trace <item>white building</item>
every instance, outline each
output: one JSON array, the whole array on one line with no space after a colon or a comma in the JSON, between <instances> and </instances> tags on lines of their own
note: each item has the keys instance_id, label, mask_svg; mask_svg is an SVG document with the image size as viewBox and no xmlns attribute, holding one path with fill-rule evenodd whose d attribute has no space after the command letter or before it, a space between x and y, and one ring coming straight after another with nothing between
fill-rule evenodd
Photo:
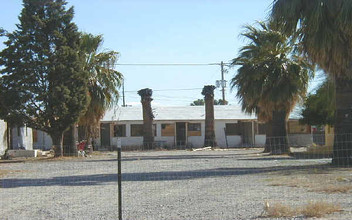
<instances>
[{"instance_id":1,"label":"white building","mask_svg":"<svg viewBox=\"0 0 352 220\"><path fill-rule=\"evenodd\" d=\"M178 107L153 107L155 143L165 147L185 146L190 147L203 147L205 135L205 106L180 106ZM242 112L240 107L236 106L214 106L215 122L215 135L218 146L225 147L262 146L265 144L265 132L264 125L257 123L256 116L246 114ZM114 111L109 111L102 120L100 141L97 141L101 147L116 146L118 136L121 140L122 147L128 147L141 146L143 143L143 120L141 107L121 107Z\"/></svg>"},{"instance_id":2,"label":"white building","mask_svg":"<svg viewBox=\"0 0 352 220\"><path fill-rule=\"evenodd\" d=\"M7 135L7 126L6 122L5 122L2 120L0 120L0 156L4 155L5 151L8 147L7 144L8 146Z\"/></svg>"},{"instance_id":3,"label":"white building","mask_svg":"<svg viewBox=\"0 0 352 220\"><path fill-rule=\"evenodd\" d=\"M193 106L159 107L153 107L154 121L154 135L155 144L166 148L191 147L195 148L204 146L205 130L205 106ZM229 147L251 147L255 146L259 147L265 145L265 125L258 122L255 115L249 115L242 112L240 106L228 106L218 105L214 106L215 126L215 133L217 145L224 148ZM96 148L108 148L117 146L117 140L120 139L121 143L124 148L131 149L137 148L143 145L143 119L141 106L133 107L120 107L114 110L108 111L101 122L100 136L95 141ZM290 119L288 123L288 134L290 146L305 146L313 143L313 138L310 130L310 126L299 125L298 119ZM45 132L33 130L33 144L35 149L50 149L52 144L51 138Z\"/></svg>"}]
</instances>

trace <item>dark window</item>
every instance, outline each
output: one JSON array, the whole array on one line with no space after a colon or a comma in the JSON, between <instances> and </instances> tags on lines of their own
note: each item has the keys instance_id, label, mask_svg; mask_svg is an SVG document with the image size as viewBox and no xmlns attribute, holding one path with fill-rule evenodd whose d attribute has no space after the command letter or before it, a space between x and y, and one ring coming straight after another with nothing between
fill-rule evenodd
<instances>
[{"instance_id":1,"label":"dark window","mask_svg":"<svg viewBox=\"0 0 352 220\"><path fill-rule=\"evenodd\" d=\"M131 136L137 137L138 136L143 136L143 124L132 124L131 127Z\"/></svg>"},{"instance_id":2,"label":"dark window","mask_svg":"<svg viewBox=\"0 0 352 220\"><path fill-rule=\"evenodd\" d=\"M201 131L201 123L188 123L188 131Z\"/></svg>"},{"instance_id":3,"label":"dark window","mask_svg":"<svg viewBox=\"0 0 352 220\"><path fill-rule=\"evenodd\" d=\"M230 136L231 135L241 135L241 131L239 123L226 123L226 135Z\"/></svg>"},{"instance_id":4,"label":"dark window","mask_svg":"<svg viewBox=\"0 0 352 220\"><path fill-rule=\"evenodd\" d=\"M126 137L126 125L124 124L120 124L122 125L114 125L114 137Z\"/></svg>"}]
</instances>

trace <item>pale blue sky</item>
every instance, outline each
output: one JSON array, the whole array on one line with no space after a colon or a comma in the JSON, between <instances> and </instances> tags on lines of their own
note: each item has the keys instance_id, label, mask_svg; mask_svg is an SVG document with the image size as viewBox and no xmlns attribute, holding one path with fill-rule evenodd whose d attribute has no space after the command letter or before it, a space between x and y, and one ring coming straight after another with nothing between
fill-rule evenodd
<instances>
[{"instance_id":1,"label":"pale blue sky","mask_svg":"<svg viewBox=\"0 0 352 220\"><path fill-rule=\"evenodd\" d=\"M243 29L243 25L253 24L258 20L265 20L269 13L272 0L68 0L69 5L73 5L75 9L75 21L81 31L97 34L104 34L104 48L110 49L120 52L120 58L118 63L216 63L221 61L228 62L238 54L238 49L246 43L239 35ZM135 92L126 92L126 103L136 105L139 101L139 97L135 91L148 87L155 90L153 96L155 105L188 105L195 99L202 98L201 89L204 85L215 84L215 80L220 79L220 66L164 66L160 67L142 66L119 66L115 68L125 75L125 90ZM0 0L2 11L0 15L0 26L9 31L14 31L23 2L19 0ZM234 93L227 87L226 98L231 104L237 104ZM229 81L235 73L235 69L230 69L224 78ZM196 90L176 91L156 91L167 89L192 89ZM215 94L216 99L221 99L221 93L218 89Z\"/></svg>"}]
</instances>

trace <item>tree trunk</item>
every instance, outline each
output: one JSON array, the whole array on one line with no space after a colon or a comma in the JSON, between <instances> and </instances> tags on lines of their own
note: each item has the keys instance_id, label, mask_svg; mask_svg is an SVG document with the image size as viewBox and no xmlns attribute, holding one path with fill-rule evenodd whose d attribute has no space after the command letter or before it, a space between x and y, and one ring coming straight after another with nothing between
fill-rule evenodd
<instances>
[{"instance_id":1,"label":"tree trunk","mask_svg":"<svg viewBox=\"0 0 352 220\"><path fill-rule=\"evenodd\" d=\"M351 137L352 129L352 80L340 77L336 77L335 81L336 95L336 115L334 129L335 134L333 152L332 164L336 166L341 166L343 167L352 165L352 135Z\"/></svg>"},{"instance_id":2,"label":"tree trunk","mask_svg":"<svg viewBox=\"0 0 352 220\"><path fill-rule=\"evenodd\" d=\"M89 131L86 136L87 138L87 145L86 145L89 151L89 154L92 155L93 151L93 143L91 133L93 131Z\"/></svg>"},{"instance_id":3,"label":"tree trunk","mask_svg":"<svg viewBox=\"0 0 352 220\"><path fill-rule=\"evenodd\" d=\"M54 157L58 157L63 156L63 132L59 133L50 134L50 135L52 139L53 145L52 144L52 149L54 152Z\"/></svg>"},{"instance_id":4,"label":"tree trunk","mask_svg":"<svg viewBox=\"0 0 352 220\"><path fill-rule=\"evenodd\" d=\"M266 147L265 151L271 150L269 151L273 154L285 154L290 153L290 150L288 144L287 128L286 111L273 111L272 120L269 124L268 127L269 131L266 137Z\"/></svg>"},{"instance_id":5,"label":"tree trunk","mask_svg":"<svg viewBox=\"0 0 352 220\"><path fill-rule=\"evenodd\" d=\"M144 98L143 102L142 100L143 112L143 123L144 121L143 128L143 140L144 146L148 149L152 149L154 140L153 129L153 121L151 103L152 98L146 99L148 98Z\"/></svg>"},{"instance_id":6,"label":"tree trunk","mask_svg":"<svg viewBox=\"0 0 352 220\"><path fill-rule=\"evenodd\" d=\"M272 146L271 139L272 141L271 137L273 137L272 132L272 122L271 120L269 121L265 124L266 136L265 147L263 153L270 153L272 150Z\"/></svg>"},{"instance_id":7,"label":"tree trunk","mask_svg":"<svg viewBox=\"0 0 352 220\"><path fill-rule=\"evenodd\" d=\"M213 147L217 146L216 139L215 140L214 115L214 92L213 92L215 88L214 86L204 86L202 93L205 97L205 137L204 146L209 146Z\"/></svg>"},{"instance_id":8,"label":"tree trunk","mask_svg":"<svg viewBox=\"0 0 352 220\"><path fill-rule=\"evenodd\" d=\"M64 131L63 148L63 155L66 156L77 156L77 144L78 140L77 133L77 129L76 125L71 125L69 129L65 133Z\"/></svg>"},{"instance_id":9,"label":"tree trunk","mask_svg":"<svg viewBox=\"0 0 352 220\"><path fill-rule=\"evenodd\" d=\"M143 144L145 149L152 149L154 145L153 123L154 118L151 106L151 102L153 99L151 98L152 94L152 90L147 88L145 89L139 90L138 93L141 97L142 108L143 110Z\"/></svg>"}]
</instances>

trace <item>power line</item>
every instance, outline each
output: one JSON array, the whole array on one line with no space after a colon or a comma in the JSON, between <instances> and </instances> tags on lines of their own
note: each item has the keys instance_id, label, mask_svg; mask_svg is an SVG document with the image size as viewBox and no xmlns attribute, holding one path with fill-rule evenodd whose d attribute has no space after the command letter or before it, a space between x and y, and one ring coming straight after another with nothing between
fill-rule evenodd
<instances>
[{"instance_id":1,"label":"power line","mask_svg":"<svg viewBox=\"0 0 352 220\"><path fill-rule=\"evenodd\" d=\"M188 88L186 89L164 89L154 90L153 88L153 92L166 91L185 91L196 90L200 90L204 88ZM125 91L125 93L134 93L139 91Z\"/></svg>"},{"instance_id":2,"label":"power line","mask_svg":"<svg viewBox=\"0 0 352 220\"><path fill-rule=\"evenodd\" d=\"M119 66L208 66L221 65L221 63L117 63L114 65ZM232 63L222 63L225 65L229 65Z\"/></svg>"}]
</instances>

